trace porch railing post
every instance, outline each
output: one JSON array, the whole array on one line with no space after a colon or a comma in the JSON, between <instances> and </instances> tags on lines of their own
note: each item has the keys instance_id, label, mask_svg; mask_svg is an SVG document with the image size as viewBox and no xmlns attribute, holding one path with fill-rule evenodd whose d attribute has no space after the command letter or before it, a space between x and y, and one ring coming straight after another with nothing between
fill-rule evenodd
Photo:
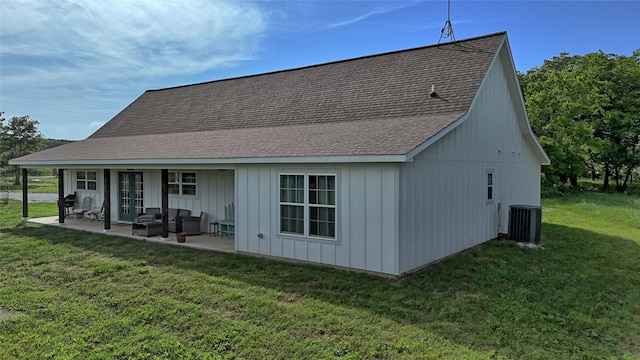
<instances>
[{"instance_id":1,"label":"porch railing post","mask_svg":"<svg viewBox=\"0 0 640 360\"><path fill-rule=\"evenodd\" d=\"M111 213L110 200L111 197L110 192L110 169L103 169L104 199L104 232L110 232L110 224L111 222L110 217Z\"/></svg>"},{"instance_id":2,"label":"porch railing post","mask_svg":"<svg viewBox=\"0 0 640 360\"><path fill-rule=\"evenodd\" d=\"M66 208L64 190L64 173L65 173L64 169L58 169L58 206L59 224L64 224L65 220L65 215Z\"/></svg>"},{"instance_id":3,"label":"porch railing post","mask_svg":"<svg viewBox=\"0 0 640 360\"><path fill-rule=\"evenodd\" d=\"M26 168L22 168L22 195L23 203L22 207L23 211L23 215L22 220L28 220L28 169Z\"/></svg>"},{"instance_id":4,"label":"porch railing post","mask_svg":"<svg viewBox=\"0 0 640 360\"><path fill-rule=\"evenodd\" d=\"M168 200L168 169L161 169L161 186L162 190L161 191L162 223L162 234L161 236L163 240L169 240L168 231L168 205L169 207Z\"/></svg>"}]
</instances>

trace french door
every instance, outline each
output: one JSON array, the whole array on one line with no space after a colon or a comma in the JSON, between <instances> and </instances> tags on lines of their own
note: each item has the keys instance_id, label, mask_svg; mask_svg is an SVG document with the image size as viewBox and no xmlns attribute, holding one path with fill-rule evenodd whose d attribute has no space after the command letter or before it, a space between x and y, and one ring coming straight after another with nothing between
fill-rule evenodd
<instances>
[{"instance_id":1,"label":"french door","mask_svg":"<svg viewBox=\"0 0 640 360\"><path fill-rule=\"evenodd\" d=\"M143 172L119 172L119 220L124 221L134 221L138 214L142 213L144 208L143 199Z\"/></svg>"}]
</instances>

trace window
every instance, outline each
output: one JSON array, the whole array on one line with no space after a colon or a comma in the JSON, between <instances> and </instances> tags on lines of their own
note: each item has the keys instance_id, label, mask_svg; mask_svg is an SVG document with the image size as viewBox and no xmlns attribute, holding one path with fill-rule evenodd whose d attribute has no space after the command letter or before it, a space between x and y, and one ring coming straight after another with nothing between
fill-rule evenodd
<instances>
[{"instance_id":1,"label":"window","mask_svg":"<svg viewBox=\"0 0 640 360\"><path fill-rule=\"evenodd\" d=\"M487 201L492 201L493 199L493 180L494 182L493 174L493 170L488 170L487 173Z\"/></svg>"},{"instance_id":2,"label":"window","mask_svg":"<svg viewBox=\"0 0 640 360\"><path fill-rule=\"evenodd\" d=\"M169 172L169 176L168 189L169 194L196 196L196 172Z\"/></svg>"},{"instance_id":3,"label":"window","mask_svg":"<svg viewBox=\"0 0 640 360\"><path fill-rule=\"evenodd\" d=\"M97 171L76 171L76 188L79 190L97 190Z\"/></svg>"},{"instance_id":4,"label":"window","mask_svg":"<svg viewBox=\"0 0 640 360\"><path fill-rule=\"evenodd\" d=\"M336 175L307 174L280 174L280 233L335 239L336 235Z\"/></svg>"}]
</instances>

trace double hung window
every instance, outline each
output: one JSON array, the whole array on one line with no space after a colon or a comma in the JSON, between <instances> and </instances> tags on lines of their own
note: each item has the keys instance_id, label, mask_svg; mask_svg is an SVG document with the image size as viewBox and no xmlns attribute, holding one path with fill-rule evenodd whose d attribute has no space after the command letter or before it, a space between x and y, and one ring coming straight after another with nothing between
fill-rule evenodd
<instances>
[{"instance_id":1,"label":"double hung window","mask_svg":"<svg viewBox=\"0 0 640 360\"><path fill-rule=\"evenodd\" d=\"M76 171L76 189L81 190L97 190L97 171Z\"/></svg>"},{"instance_id":2,"label":"double hung window","mask_svg":"<svg viewBox=\"0 0 640 360\"><path fill-rule=\"evenodd\" d=\"M487 187L486 200L489 202L493 200L494 196L494 181L493 170L487 170Z\"/></svg>"},{"instance_id":3,"label":"double hung window","mask_svg":"<svg viewBox=\"0 0 640 360\"><path fill-rule=\"evenodd\" d=\"M169 194L180 195L196 196L197 181L196 172L173 172L169 172L169 176L168 189Z\"/></svg>"},{"instance_id":4,"label":"double hung window","mask_svg":"<svg viewBox=\"0 0 640 360\"><path fill-rule=\"evenodd\" d=\"M336 176L323 174L280 174L280 233L331 239L336 239Z\"/></svg>"}]
</instances>

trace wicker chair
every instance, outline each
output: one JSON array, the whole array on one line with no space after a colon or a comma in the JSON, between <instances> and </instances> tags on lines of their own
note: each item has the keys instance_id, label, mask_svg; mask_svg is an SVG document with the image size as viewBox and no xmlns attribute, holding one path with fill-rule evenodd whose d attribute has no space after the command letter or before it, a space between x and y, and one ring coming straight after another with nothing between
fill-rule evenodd
<instances>
[{"instance_id":1,"label":"wicker chair","mask_svg":"<svg viewBox=\"0 0 640 360\"><path fill-rule=\"evenodd\" d=\"M144 212L145 213L138 214L138 216L135 221L137 223L154 222L161 221L162 217L161 208L157 208L153 207L155 208L146 208Z\"/></svg>"},{"instance_id":2,"label":"wicker chair","mask_svg":"<svg viewBox=\"0 0 640 360\"><path fill-rule=\"evenodd\" d=\"M182 217L182 231L188 235L201 235L201 221L204 214L202 211L199 216L186 216Z\"/></svg>"},{"instance_id":3,"label":"wicker chair","mask_svg":"<svg viewBox=\"0 0 640 360\"><path fill-rule=\"evenodd\" d=\"M168 232L178 233L183 231L182 226L182 218L190 216L190 210L185 209L181 209L169 208L168 211Z\"/></svg>"}]
</instances>

